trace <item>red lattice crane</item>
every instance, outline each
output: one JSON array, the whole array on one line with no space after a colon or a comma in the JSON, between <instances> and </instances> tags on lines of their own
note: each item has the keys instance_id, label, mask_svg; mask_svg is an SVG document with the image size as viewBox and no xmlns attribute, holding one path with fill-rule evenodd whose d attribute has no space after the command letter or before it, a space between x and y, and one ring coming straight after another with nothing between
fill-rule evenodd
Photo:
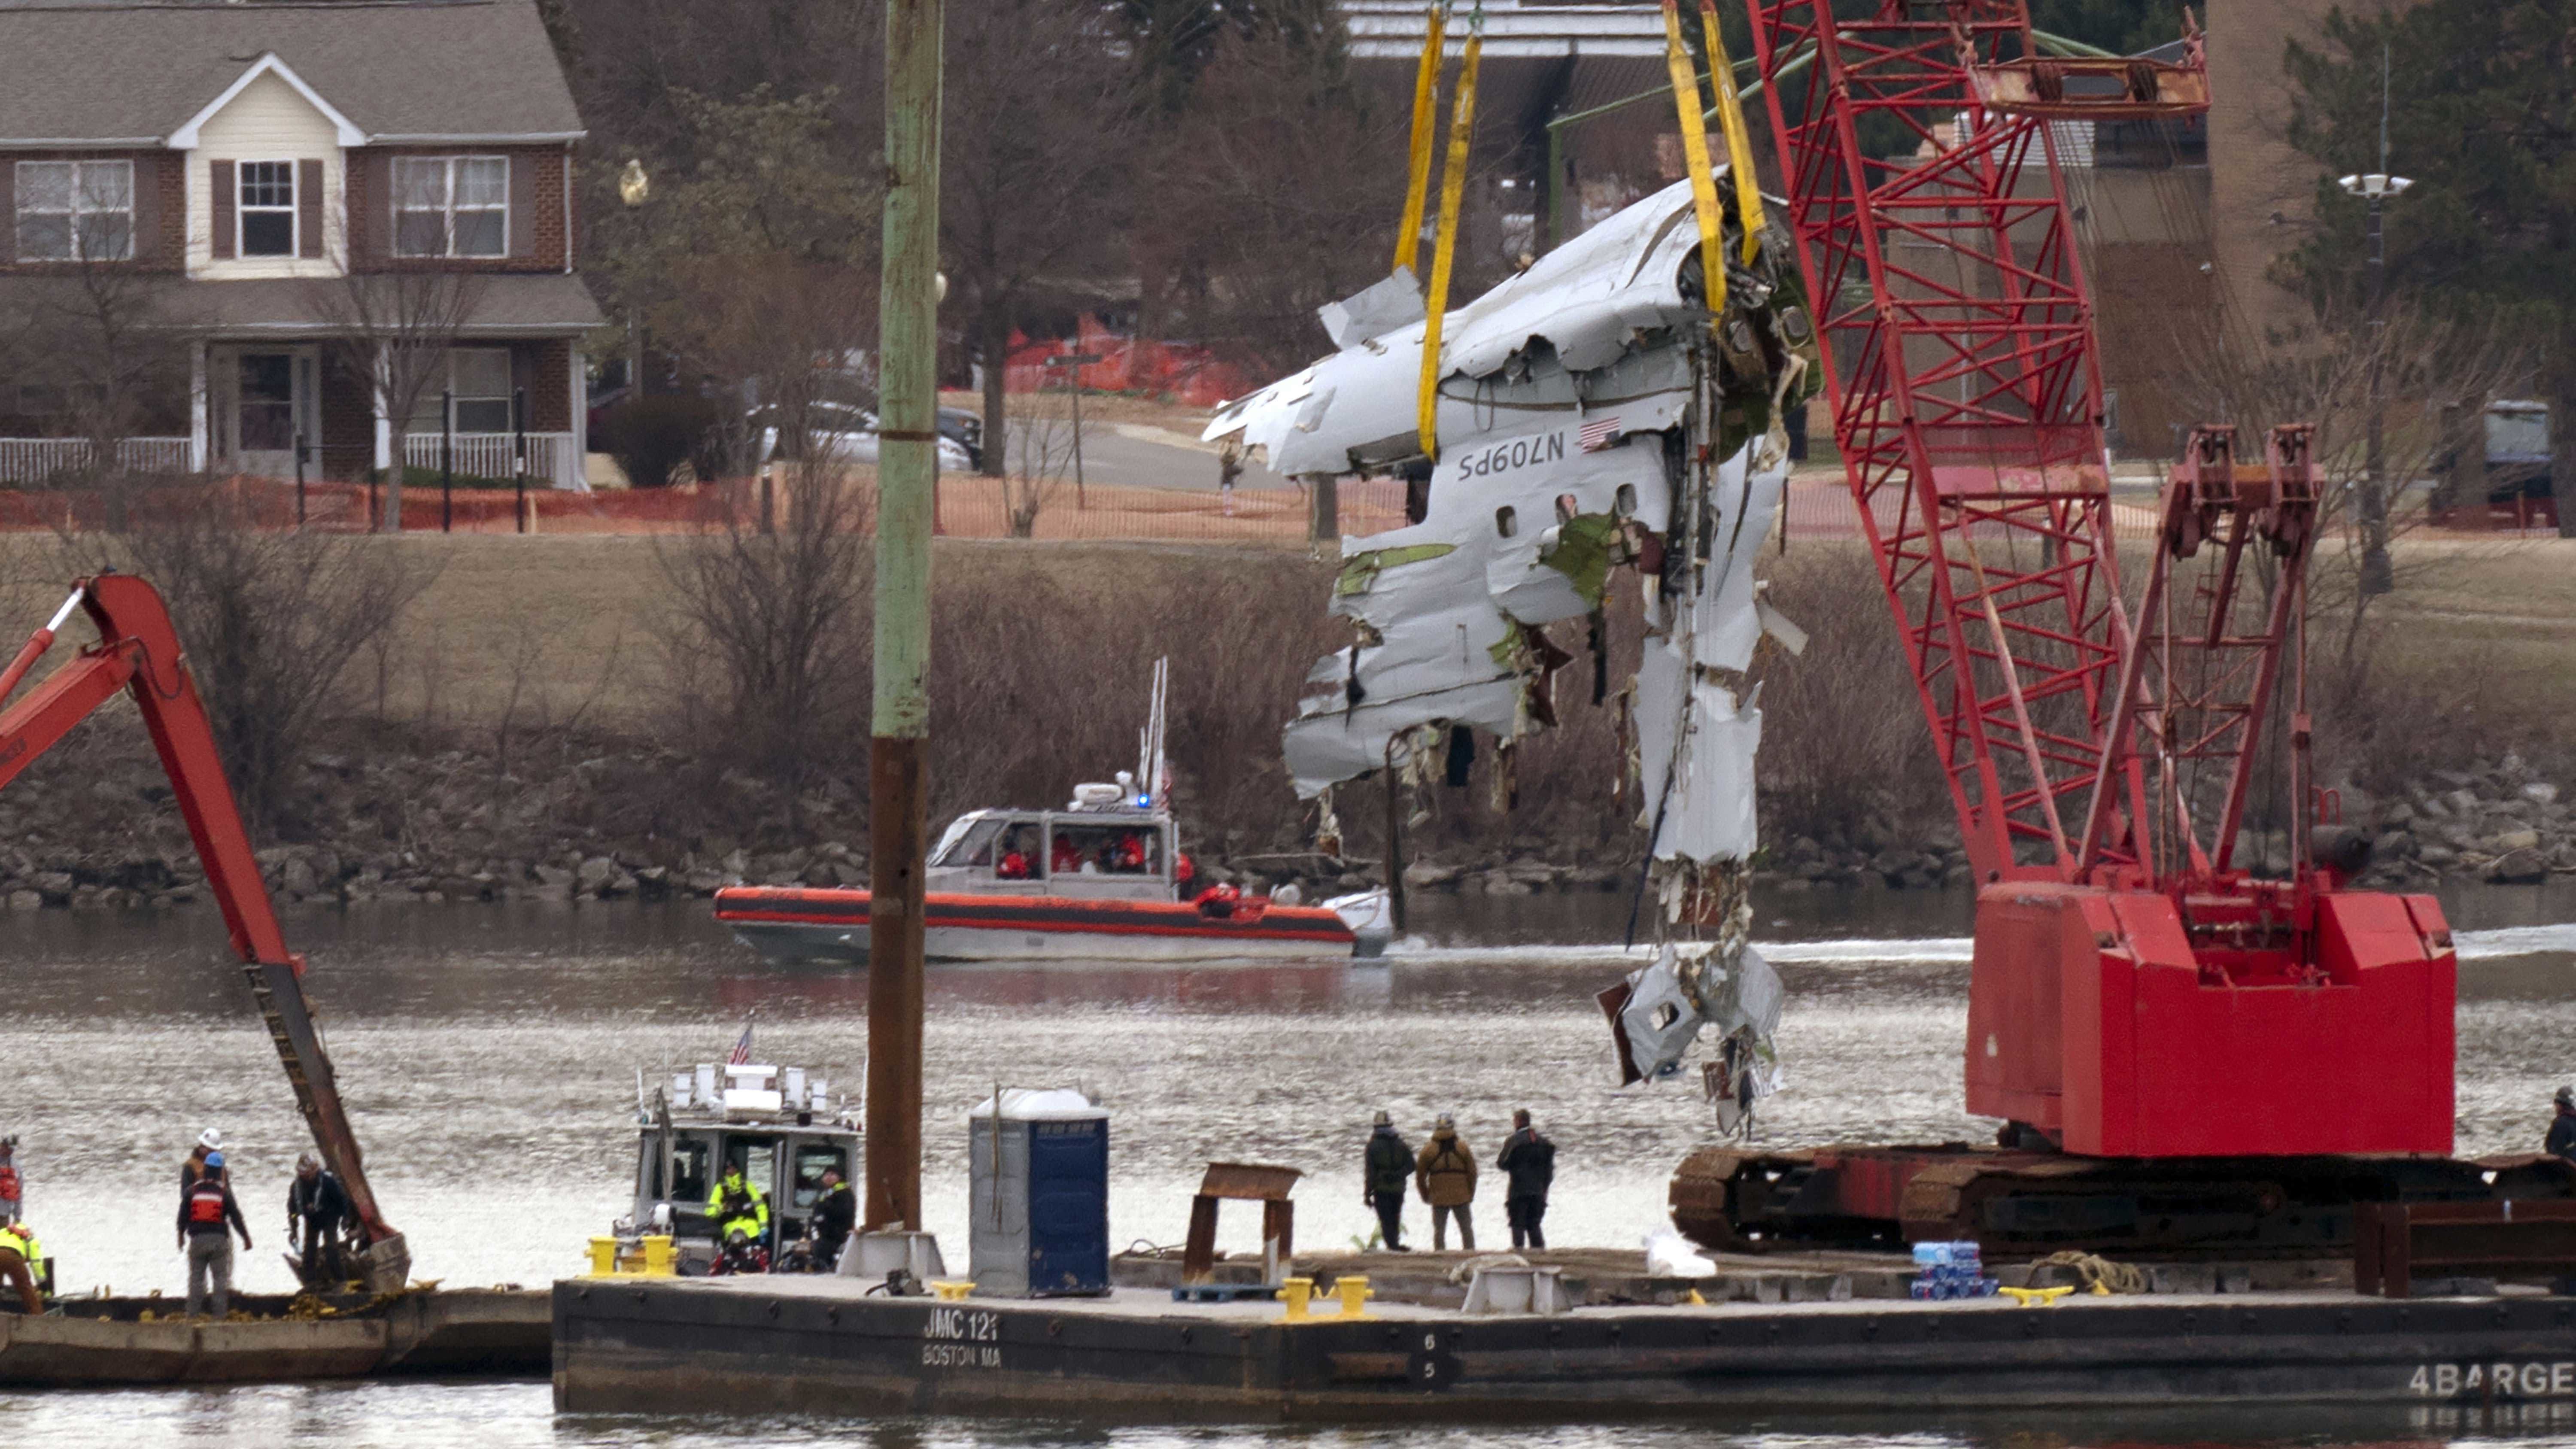
<instances>
[{"instance_id":1,"label":"red lattice crane","mask_svg":"<svg viewBox=\"0 0 2576 1449\"><path fill-rule=\"evenodd\" d=\"M2259 463L2238 463L2230 429L2198 430L2169 482L2134 615L2119 582L2094 319L2057 155L2064 121L2196 118L2207 110L2206 74L2189 13L2181 62L2042 56L2022 0L1747 0L1789 222L1816 312L1835 439L1910 664L1979 888L1965 1075L1968 1110L2006 1121L2000 1150L1864 1147L1770 1154L1711 1148L1686 1161L1672 1188L1677 1221L1709 1244L1964 1232L1999 1246L2289 1247L2350 1235L2350 1203L2378 1196L2485 1194L2472 1164L2452 1163L2455 959L2435 901L2343 888L2363 859L2350 838L2294 829L2288 877L2259 880L2233 855L2276 693L2292 695L2283 782L2293 815L2327 825L2332 801L2311 791L2296 639L2318 499L2305 426L2275 429ZM2564 1194L2568 1184L2535 1167L2507 1185ZM2247 601L2258 564L2271 575L2268 608ZM1811 66L1805 85L1779 83L1793 61Z\"/></svg>"},{"instance_id":2,"label":"red lattice crane","mask_svg":"<svg viewBox=\"0 0 2576 1449\"><path fill-rule=\"evenodd\" d=\"M408 1278L409 1260L403 1237L386 1223L365 1177L361 1154L338 1093L334 1072L300 985L304 958L288 949L166 606L156 589L139 577L109 573L77 581L63 605L0 673L0 702L17 689L77 607L97 626L98 641L0 712L0 790L105 702L122 692L133 698L171 785L228 932L323 1161L343 1182L359 1220L361 1268L371 1291L399 1290Z\"/></svg>"}]
</instances>

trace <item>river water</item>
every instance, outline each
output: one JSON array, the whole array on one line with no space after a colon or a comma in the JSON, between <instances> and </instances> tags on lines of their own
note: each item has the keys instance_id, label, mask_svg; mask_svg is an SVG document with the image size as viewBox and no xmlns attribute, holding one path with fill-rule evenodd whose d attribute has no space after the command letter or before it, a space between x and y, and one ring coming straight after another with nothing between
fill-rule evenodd
<instances>
[{"instance_id":1,"label":"river water","mask_svg":"<svg viewBox=\"0 0 2576 1449\"><path fill-rule=\"evenodd\" d=\"M1443 1110L1488 1161L1515 1107L1529 1107L1560 1147L1549 1234L1564 1244L1633 1245L1660 1224L1668 1170L1710 1127L1694 1087L1618 1091L1593 994L1636 961L1618 949L1627 901L1604 897L1428 898L1391 963L1179 968L936 966L929 985L925 1190L929 1226L963 1257L967 1107L995 1084L1084 1086L1113 1110L1113 1241L1177 1243L1201 1167L1216 1158L1301 1166L1299 1241L1333 1245L1370 1230L1355 1170L1371 1112L1388 1109L1416 1142ZM663 906L314 909L289 915L380 1200L410 1241L417 1274L457 1285L542 1283L580 1269L584 1241L625 1209L631 1193L635 1080L723 1056L749 1018L759 1060L803 1065L855 1090L863 1075L865 973L766 966L715 929L702 902ZM172 1171L201 1127L220 1125L258 1250L243 1256L239 1287L284 1291L283 1193L304 1132L214 914L41 914L0 919L11 1008L0 1132L19 1136L28 1208L67 1289L180 1290ZM1960 1110L1969 903L1963 895L1828 892L1777 898L1760 932L1790 989L1780 1037L1790 1081L1760 1122L1767 1142L1984 1138L1993 1127ZM721 1425L552 1415L544 1385L393 1385L0 1395L0 1431L19 1443L626 1445L701 1441L947 1445L1396 1439L1394 1433L1124 1433L952 1423ZM2576 1021L2576 926L2576 895L2470 887L2448 902L2462 941L2458 1149L2465 1155L2536 1148ZM1871 1425L1854 1440L1982 1443L2040 1429L2061 1442L2369 1438L2407 1425L2251 1421L2233 1414L2203 1423ZM1841 1442L1748 1426L1744 1444ZM1234 1216L1223 1245L1250 1249L1254 1215ZM1607 1431L1548 1431L1549 1443L1610 1442ZM1490 1240L1505 1241L1497 1203L1479 1205ZM1621 1449L1681 1433L1615 1431ZM1406 1444L1465 1437L1404 1431Z\"/></svg>"}]
</instances>

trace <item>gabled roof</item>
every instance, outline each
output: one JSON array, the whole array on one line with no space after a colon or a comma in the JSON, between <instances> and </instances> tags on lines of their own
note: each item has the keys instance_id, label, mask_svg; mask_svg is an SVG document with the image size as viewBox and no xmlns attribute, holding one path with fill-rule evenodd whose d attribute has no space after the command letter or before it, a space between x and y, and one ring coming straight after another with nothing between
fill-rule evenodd
<instances>
[{"instance_id":1,"label":"gabled roof","mask_svg":"<svg viewBox=\"0 0 2576 1449\"><path fill-rule=\"evenodd\" d=\"M216 103L266 69L314 99L342 130L344 143L461 140L562 140L579 136L582 124L533 0L337 0L333 3L197 3L0 5L0 145L183 145Z\"/></svg>"}]
</instances>

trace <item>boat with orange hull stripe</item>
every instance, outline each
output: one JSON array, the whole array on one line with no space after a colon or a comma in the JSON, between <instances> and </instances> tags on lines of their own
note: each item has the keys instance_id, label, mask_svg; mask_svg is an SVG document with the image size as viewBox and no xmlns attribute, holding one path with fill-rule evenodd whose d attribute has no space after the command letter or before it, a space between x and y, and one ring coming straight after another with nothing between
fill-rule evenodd
<instances>
[{"instance_id":1,"label":"boat with orange hull stripe","mask_svg":"<svg viewBox=\"0 0 2576 1449\"><path fill-rule=\"evenodd\" d=\"M926 896L925 955L933 961L1062 959L1183 961L1351 956L1361 943L1351 924L1333 906L1274 903L1269 897L1204 895L1196 901L939 891ZM716 897L716 918L771 959L866 963L870 893L863 889L742 886L724 889Z\"/></svg>"}]
</instances>

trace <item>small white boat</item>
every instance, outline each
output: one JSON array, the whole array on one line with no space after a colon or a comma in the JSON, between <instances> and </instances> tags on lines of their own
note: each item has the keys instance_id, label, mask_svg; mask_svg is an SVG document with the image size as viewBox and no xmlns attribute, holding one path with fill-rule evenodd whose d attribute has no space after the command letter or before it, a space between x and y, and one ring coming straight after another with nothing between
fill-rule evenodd
<instances>
[{"instance_id":1,"label":"small white boat","mask_svg":"<svg viewBox=\"0 0 2576 1449\"><path fill-rule=\"evenodd\" d=\"M1083 784L1061 810L977 809L952 820L932 850L926 874L925 956L936 961L1100 960L1169 962L1378 956L1392 927L1385 890L1366 891L1307 906L1293 894L1253 896L1228 885L1208 888L1192 874L1169 803L1161 739L1166 666L1157 662L1153 701L1137 771L1119 771L1114 783ZM869 948L870 892L865 889L737 886L718 891L714 913L743 941L773 960L866 964Z\"/></svg>"},{"instance_id":2,"label":"small white boat","mask_svg":"<svg viewBox=\"0 0 2576 1449\"><path fill-rule=\"evenodd\" d=\"M829 1081L804 1069L763 1064L700 1063L649 1089L638 1072L636 1169L632 1210L611 1227L621 1261L641 1265L645 1236L671 1236L677 1273L692 1276L708 1274L721 1252L706 1205L727 1168L740 1168L770 1206L770 1229L765 1248L773 1261L808 1232L825 1170L837 1170L844 1182L856 1183L862 1164L862 1138L849 1101L832 1095Z\"/></svg>"}]
</instances>

